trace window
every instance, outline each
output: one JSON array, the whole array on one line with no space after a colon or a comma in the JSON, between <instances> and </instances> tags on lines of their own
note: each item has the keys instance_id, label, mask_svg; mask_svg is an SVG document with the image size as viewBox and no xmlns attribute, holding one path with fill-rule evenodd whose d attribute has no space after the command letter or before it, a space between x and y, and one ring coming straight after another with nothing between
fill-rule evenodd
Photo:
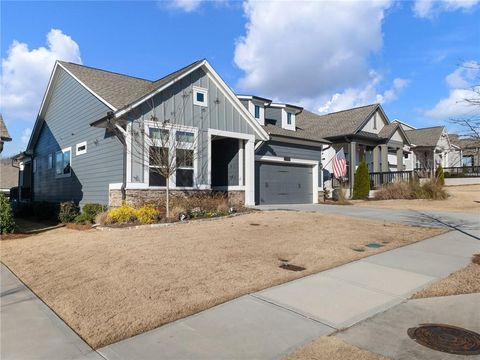
<instances>
[{"instance_id":1,"label":"window","mask_svg":"<svg viewBox=\"0 0 480 360\"><path fill-rule=\"evenodd\" d=\"M260 107L259 105L255 105L254 110L254 117L257 119L261 118L260 117Z\"/></svg>"},{"instance_id":2,"label":"window","mask_svg":"<svg viewBox=\"0 0 480 360\"><path fill-rule=\"evenodd\" d=\"M71 149L70 147L56 152L55 157L55 165L56 177L65 177L70 176L71 172Z\"/></svg>"},{"instance_id":3,"label":"window","mask_svg":"<svg viewBox=\"0 0 480 360\"><path fill-rule=\"evenodd\" d=\"M149 135L151 139L155 142L162 142L160 143L165 144L168 142L169 138L169 131L165 129L151 128L149 128Z\"/></svg>"},{"instance_id":4,"label":"window","mask_svg":"<svg viewBox=\"0 0 480 360\"><path fill-rule=\"evenodd\" d=\"M202 106L206 107L208 103L208 90L204 88L197 87L193 87L193 101L194 105Z\"/></svg>"},{"instance_id":5,"label":"window","mask_svg":"<svg viewBox=\"0 0 480 360\"><path fill-rule=\"evenodd\" d=\"M77 156L80 155L87 153L87 142L85 141L76 145L76 154Z\"/></svg>"},{"instance_id":6,"label":"window","mask_svg":"<svg viewBox=\"0 0 480 360\"><path fill-rule=\"evenodd\" d=\"M47 169L52 169L53 165L53 155L51 152L48 156L47 163Z\"/></svg>"},{"instance_id":7,"label":"window","mask_svg":"<svg viewBox=\"0 0 480 360\"><path fill-rule=\"evenodd\" d=\"M37 158L34 158L33 161L33 173L36 173L37 171Z\"/></svg>"},{"instance_id":8,"label":"window","mask_svg":"<svg viewBox=\"0 0 480 360\"><path fill-rule=\"evenodd\" d=\"M194 142L194 134L190 132L180 131L176 131L176 139L177 143L189 143L193 144Z\"/></svg>"},{"instance_id":9,"label":"window","mask_svg":"<svg viewBox=\"0 0 480 360\"><path fill-rule=\"evenodd\" d=\"M176 186L185 187L193 187L194 163L194 151L189 149L176 149Z\"/></svg>"},{"instance_id":10,"label":"window","mask_svg":"<svg viewBox=\"0 0 480 360\"><path fill-rule=\"evenodd\" d=\"M288 112L287 113L287 125L291 125L292 123L292 113Z\"/></svg>"},{"instance_id":11,"label":"window","mask_svg":"<svg viewBox=\"0 0 480 360\"><path fill-rule=\"evenodd\" d=\"M377 120L376 113L373 117L373 129L375 129L376 131L377 127Z\"/></svg>"},{"instance_id":12,"label":"window","mask_svg":"<svg viewBox=\"0 0 480 360\"><path fill-rule=\"evenodd\" d=\"M169 156L168 148L164 147L154 146L150 146L149 151L149 186L166 186L166 179L161 170L162 166L164 168L168 166L168 154Z\"/></svg>"}]
</instances>

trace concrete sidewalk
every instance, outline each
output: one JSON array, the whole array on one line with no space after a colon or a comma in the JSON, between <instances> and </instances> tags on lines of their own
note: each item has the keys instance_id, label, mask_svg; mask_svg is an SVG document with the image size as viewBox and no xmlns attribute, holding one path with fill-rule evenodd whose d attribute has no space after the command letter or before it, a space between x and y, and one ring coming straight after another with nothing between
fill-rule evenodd
<instances>
[{"instance_id":1,"label":"concrete sidewalk","mask_svg":"<svg viewBox=\"0 0 480 360\"><path fill-rule=\"evenodd\" d=\"M5 360L31 360L36 359L63 360L67 359L78 360L99 360L104 359L94 351L49 308L11 273L4 265L0 263L1 307L1 344L0 359Z\"/></svg>"},{"instance_id":2,"label":"concrete sidewalk","mask_svg":"<svg viewBox=\"0 0 480 360\"><path fill-rule=\"evenodd\" d=\"M431 283L467 265L473 253L480 253L480 242L459 232L450 232L422 242L376 255L351 263L234 300L197 314L98 350L107 360L134 359L157 359L160 354L165 359L278 359L313 338L346 328L403 302L413 293Z\"/></svg>"}]
</instances>

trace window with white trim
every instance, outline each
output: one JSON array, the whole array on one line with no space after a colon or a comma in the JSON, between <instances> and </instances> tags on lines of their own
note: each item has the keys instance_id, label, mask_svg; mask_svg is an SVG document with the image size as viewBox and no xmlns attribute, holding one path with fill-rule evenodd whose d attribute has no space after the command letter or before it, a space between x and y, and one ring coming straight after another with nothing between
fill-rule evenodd
<instances>
[{"instance_id":1,"label":"window with white trim","mask_svg":"<svg viewBox=\"0 0 480 360\"><path fill-rule=\"evenodd\" d=\"M49 170L53 168L53 155L51 152L49 155L48 153L47 165L47 169L49 169Z\"/></svg>"},{"instance_id":2,"label":"window with white trim","mask_svg":"<svg viewBox=\"0 0 480 360\"><path fill-rule=\"evenodd\" d=\"M80 155L87 153L87 141L85 141L78 144L76 144L76 154L77 156Z\"/></svg>"},{"instance_id":3,"label":"window with white trim","mask_svg":"<svg viewBox=\"0 0 480 360\"><path fill-rule=\"evenodd\" d=\"M208 89L199 87L193 87L193 101L194 105L196 105L206 107L208 106Z\"/></svg>"},{"instance_id":4,"label":"window with white trim","mask_svg":"<svg viewBox=\"0 0 480 360\"><path fill-rule=\"evenodd\" d=\"M260 106L258 105L254 105L254 116L256 119L260 119Z\"/></svg>"},{"instance_id":5,"label":"window with white trim","mask_svg":"<svg viewBox=\"0 0 480 360\"><path fill-rule=\"evenodd\" d=\"M67 177L71 175L71 147L69 147L56 152L55 155L55 169L56 177L58 178L63 177Z\"/></svg>"},{"instance_id":6,"label":"window with white trim","mask_svg":"<svg viewBox=\"0 0 480 360\"><path fill-rule=\"evenodd\" d=\"M291 125L292 123L292 114L291 112L287 112L287 125Z\"/></svg>"},{"instance_id":7,"label":"window with white trim","mask_svg":"<svg viewBox=\"0 0 480 360\"><path fill-rule=\"evenodd\" d=\"M169 150L168 147L156 146L149 146L149 186L166 186L166 177L163 175L165 171L162 172L161 168L166 168L168 165Z\"/></svg>"},{"instance_id":8,"label":"window with white trim","mask_svg":"<svg viewBox=\"0 0 480 360\"><path fill-rule=\"evenodd\" d=\"M177 187L193 187L194 183L194 148L195 135L193 132L177 130L175 132L176 147L175 154L176 167L175 182Z\"/></svg>"}]
</instances>

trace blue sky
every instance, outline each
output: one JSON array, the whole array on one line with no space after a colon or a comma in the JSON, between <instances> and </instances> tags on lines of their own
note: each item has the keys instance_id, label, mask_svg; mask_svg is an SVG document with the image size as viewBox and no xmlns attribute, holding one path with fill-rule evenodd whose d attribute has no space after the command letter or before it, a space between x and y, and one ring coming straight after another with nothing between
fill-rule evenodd
<instances>
[{"instance_id":1,"label":"blue sky","mask_svg":"<svg viewBox=\"0 0 480 360\"><path fill-rule=\"evenodd\" d=\"M382 103L391 120L397 118L420 127L445 124L448 119L469 112L460 101L470 87L479 83L478 73L459 68L462 63L480 60L480 6L478 0L452 1L396 1L392 0L344 2L244 2L178 0L169 2L129 1L80 2L1 1L1 55L2 61L1 96L1 110L14 141L7 144L3 156L23 150L34 121L55 57L149 79L156 79L200 58L207 58L227 83L238 93L253 93L278 100L299 103L310 110L322 113L378 101Z\"/></svg>"}]
</instances>

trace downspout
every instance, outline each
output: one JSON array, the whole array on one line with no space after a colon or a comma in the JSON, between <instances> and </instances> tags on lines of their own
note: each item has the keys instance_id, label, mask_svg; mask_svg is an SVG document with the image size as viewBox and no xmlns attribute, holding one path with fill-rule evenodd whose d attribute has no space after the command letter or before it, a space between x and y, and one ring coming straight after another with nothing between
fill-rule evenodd
<instances>
[{"instance_id":1,"label":"downspout","mask_svg":"<svg viewBox=\"0 0 480 360\"><path fill-rule=\"evenodd\" d=\"M107 127L113 130L114 133L121 143L123 148L122 154L123 156L122 162L123 162L122 180L121 189L120 187L122 203L126 200L126 188L127 176L126 172L127 166L127 150L126 133L124 129L122 129L120 125L114 123L114 115L111 111L107 113Z\"/></svg>"}]
</instances>

